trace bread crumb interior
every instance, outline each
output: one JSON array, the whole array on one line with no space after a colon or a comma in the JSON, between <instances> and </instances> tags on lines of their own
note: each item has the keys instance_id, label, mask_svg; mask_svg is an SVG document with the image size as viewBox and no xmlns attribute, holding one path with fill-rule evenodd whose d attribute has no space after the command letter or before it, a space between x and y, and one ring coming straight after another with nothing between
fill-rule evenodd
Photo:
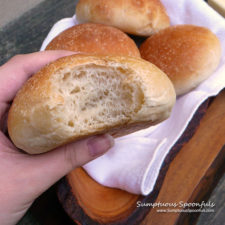
<instances>
[{"instance_id":1,"label":"bread crumb interior","mask_svg":"<svg viewBox=\"0 0 225 225\"><path fill-rule=\"evenodd\" d=\"M56 116L55 120L59 123L63 123L64 126L71 131L78 132L95 130L99 128L120 124L123 122L124 124L129 122L134 114L136 114L140 109L144 100L144 95L137 82L131 81L131 79L127 79L128 73L132 74L132 71L123 68L119 66L108 67L91 64L73 68L60 70L53 78L54 87L57 94L64 98L64 103L51 109Z\"/></svg>"}]
</instances>

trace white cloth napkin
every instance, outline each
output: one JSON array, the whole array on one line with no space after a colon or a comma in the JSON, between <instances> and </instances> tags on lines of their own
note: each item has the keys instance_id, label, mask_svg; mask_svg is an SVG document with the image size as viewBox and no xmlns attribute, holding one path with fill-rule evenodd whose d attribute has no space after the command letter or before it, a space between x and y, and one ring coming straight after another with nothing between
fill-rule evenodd
<instances>
[{"instance_id":1,"label":"white cloth napkin","mask_svg":"<svg viewBox=\"0 0 225 225\"><path fill-rule=\"evenodd\" d=\"M222 46L222 57L220 65L214 74L194 90L178 98L173 110L170 118L160 124L150 128L136 132L132 134L119 138L115 139L115 146L109 152L97 159L85 165L84 168L92 178L101 184L110 187L119 188L137 194L148 195L153 189L162 164L166 156L172 147L184 131L195 112L203 101L210 96L217 95L225 86L225 20L202 0L161 0L165 6L170 17L172 25L179 24L193 24L207 27L215 33L220 39ZM47 44L57 35L62 31L78 23L75 16L72 18L63 19L56 23L43 43L41 50L44 50Z\"/></svg>"}]
</instances>

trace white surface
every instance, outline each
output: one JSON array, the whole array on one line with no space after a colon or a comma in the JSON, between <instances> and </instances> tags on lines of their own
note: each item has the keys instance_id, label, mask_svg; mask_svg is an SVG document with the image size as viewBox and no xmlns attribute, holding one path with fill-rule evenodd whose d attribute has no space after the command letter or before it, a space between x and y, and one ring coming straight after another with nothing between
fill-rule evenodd
<instances>
[{"instance_id":1,"label":"white surface","mask_svg":"<svg viewBox=\"0 0 225 225\"><path fill-rule=\"evenodd\" d=\"M209 97L217 94L225 85L225 20L202 0L162 0L171 19L172 25L177 24L193 24L207 27L213 31L220 39L222 46L222 59L219 67L211 77L200 85L194 90L178 98L173 110L170 118L158 125L117 139L114 147L107 153L101 157L85 165L84 168L94 179L103 185L123 189L129 192L146 195L152 191L160 169L165 158L171 148L182 134L195 112L203 101ZM43 49L52 38L64 29L68 28L76 23L76 17L64 19L57 23L50 32L41 49Z\"/></svg>"}]
</instances>

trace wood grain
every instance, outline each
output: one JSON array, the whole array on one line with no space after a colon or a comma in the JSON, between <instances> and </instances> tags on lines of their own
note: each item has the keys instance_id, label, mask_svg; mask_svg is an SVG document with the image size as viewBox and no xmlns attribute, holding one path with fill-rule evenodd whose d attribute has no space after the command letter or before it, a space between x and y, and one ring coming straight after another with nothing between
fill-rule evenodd
<instances>
[{"instance_id":1,"label":"wood grain","mask_svg":"<svg viewBox=\"0 0 225 225\"><path fill-rule=\"evenodd\" d=\"M104 187L100 185L87 175L83 169L79 168L74 171L68 175L68 179L70 184L72 188L73 193L76 197L80 206L84 209L85 213L93 219L103 223L110 222L119 221L121 218L128 217L132 212L136 206L136 203L139 197L138 195L134 195L124 191L117 189L110 188Z\"/></svg>"},{"instance_id":2,"label":"wood grain","mask_svg":"<svg viewBox=\"0 0 225 225\"><path fill-rule=\"evenodd\" d=\"M105 187L95 182L82 168L76 169L60 182L58 186L58 191L57 191L59 200L65 210L75 223L80 224L86 224L90 225L105 224L115 225L124 224L130 224L128 225L136 224L135 221L140 221L144 218L143 213L141 213L137 210L136 205L137 200L141 200L144 198L142 196L134 195L124 191L117 189Z\"/></svg>"}]
</instances>

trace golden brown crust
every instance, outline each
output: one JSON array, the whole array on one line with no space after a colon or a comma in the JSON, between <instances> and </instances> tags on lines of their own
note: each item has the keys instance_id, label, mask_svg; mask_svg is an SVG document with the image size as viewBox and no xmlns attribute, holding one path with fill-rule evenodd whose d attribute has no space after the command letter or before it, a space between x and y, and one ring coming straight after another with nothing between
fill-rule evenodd
<instances>
[{"instance_id":1,"label":"golden brown crust","mask_svg":"<svg viewBox=\"0 0 225 225\"><path fill-rule=\"evenodd\" d=\"M170 27L160 31L147 39L140 47L141 57L157 66L166 73L174 84L177 95L183 94L191 90L208 77L217 67L220 61L221 51L220 43L218 39L211 31L206 28L192 25L179 25Z\"/></svg>"},{"instance_id":2,"label":"golden brown crust","mask_svg":"<svg viewBox=\"0 0 225 225\"><path fill-rule=\"evenodd\" d=\"M121 55L135 57L140 57L140 53L134 41L127 35L123 32L118 29L113 27L100 24L86 23L87 24L82 24L74 26L66 30L61 33L50 42L46 48L46 50L67 50L77 52L93 54L100 55Z\"/></svg>"},{"instance_id":3,"label":"golden brown crust","mask_svg":"<svg viewBox=\"0 0 225 225\"><path fill-rule=\"evenodd\" d=\"M112 1L98 0L93 1L91 0L80 0L77 5L76 9L76 13L78 21L82 22L89 22L100 23L110 25L118 28L128 33L136 35L144 36L148 36L153 33L164 28L168 27L170 24L169 18L164 7L160 1L161 0L110 0Z\"/></svg>"},{"instance_id":4,"label":"golden brown crust","mask_svg":"<svg viewBox=\"0 0 225 225\"><path fill-rule=\"evenodd\" d=\"M140 58L125 57L119 56L101 56L79 55L72 55L60 59L46 66L26 82L15 98L9 112L8 121L8 129L10 137L17 147L22 149L29 153L34 154L45 152L72 141L93 135L107 132L117 137L123 135L148 127L168 118L175 101L175 92L173 86L170 81L164 73L152 64ZM135 92L141 90L140 108L139 106L136 112L132 111L127 117L121 117L121 120L117 120L113 123L109 122L114 118L112 112L109 119L102 124L93 127L88 125L86 128L78 129L80 121L84 118L84 114L79 114L78 106L75 107L78 113L78 117L73 121L76 126L71 130L67 123L60 121L72 115L76 112L68 110L70 106L74 101L78 102L77 98L67 101L72 95L64 94L59 94L56 87L57 77L63 75L62 79L67 72L71 70L73 74L79 70L76 76L79 76L81 70L83 72L85 67L86 71L92 69L94 75L101 67L106 77L108 69L112 68L113 73L118 73L122 82L125 84L138 85ZM91 97L98 92L102 85L98 87L95 85L93 90L88 90ZM117 107L122 99L116 100L113 104L112 111ZM86 120L89 120L91 114L88 112ZM73 83L78 84L75 76ZM92 93L95 88L96 93ZM119 89L120 93L124 90ZM134 94L130 91L129 95ZM112 89L113 94L116 91ZM110 81L107 85L111 85ZM81 99L82 104L84 99ZM135 98L138 102L140 100Z\"/></svg>"}]
</instances>

